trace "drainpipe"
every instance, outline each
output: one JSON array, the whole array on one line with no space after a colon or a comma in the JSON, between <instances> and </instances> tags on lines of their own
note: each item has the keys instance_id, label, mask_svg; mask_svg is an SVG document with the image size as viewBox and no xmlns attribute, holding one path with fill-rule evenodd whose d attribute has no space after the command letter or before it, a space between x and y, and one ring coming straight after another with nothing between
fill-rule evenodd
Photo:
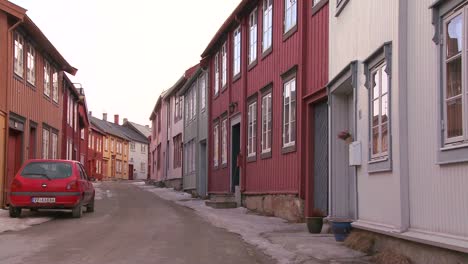
<instances>
[{"instance_id":1,"label":"drainpipe","mask_svg":"<svg viewBox=\"0 0 468 264\"><path fill-rule=\"evenodd\" d=\"M242 39L242 46L247 48L242 49L244 53L244 55L241 54L242 58L244 58L242 65L243 73L243 92L244 104L242 117L241 122L241 148L240 148L242 156L242 164L240 182L240 192L242 193L246 191L246 163L247 155L246 151L247 139L246 134L247 136L247 128L248 116L247 112L248 106L246 102L247 97L248 75L248 54L247 50L249 46L247 35L248 29L240 31L242 32L245 31L246 33ZM243 21L240 21L242 28L248 28L245 27L246 21L244 17ZM242 138L242 133L244 135Z\"/></svg>"},{"instance_id":2,"label":"drainpipe","mask_svg":"<svg viewBox=\"0 0 468 264\"><path fill-rule=\"evenodd\" d=\"M9 108L9 92L11 84L11 70L10 53L12 54L14 53L9 51L11 51L10 39L13 39L11 33L25 20L21 19L8 29L7 44L7 68L6 66L7 72L6 95L6 121L5 130L6 130L5 137L5 148L4 152L6 158L7 150L9 147L9 121L10 117ZM4 177L3 181L5 185L7 184L8 165L5 161L4 173ZM6 194L5 190L9 187L7 186L4 186L4 190L1 190L1 199L5 204L6 198ZM3 203L0 206L3 207Z\"/></svg>"}]
</instances>

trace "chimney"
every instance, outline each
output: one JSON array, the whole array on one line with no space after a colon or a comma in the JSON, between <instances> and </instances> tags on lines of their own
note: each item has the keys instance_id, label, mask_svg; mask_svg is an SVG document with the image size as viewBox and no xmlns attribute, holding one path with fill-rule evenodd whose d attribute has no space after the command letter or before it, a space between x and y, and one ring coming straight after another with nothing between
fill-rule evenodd
<instances>
[{"instance_id":1,"label":"chimney","mask_svg":"<svg viewBox=\"0 0 468 264\"><path fill-rule=\"evenodd\" d=\"M107 121L107 113L103 113L103 118L101 118L105 121Z\"/></svg>"},{"instance_id":2,"label":"chimney","mask_svg":"<svg viewBox=\"0 0 468 264\"><path fill-rule=\"evenodd\" d=\"M92 111L89 111L89 116L92 116Z\"/></svg>"},{"instance_id":3,"label":"chimney","mask_svg":"<svg viewBox=\"0 0 468 264\"><path fill-rule=\"evenodd\" d=\"M117 125L119 125L119 115L114 115L114 123Z\"/></svg>"},{"instance_id":4,"label":"chimney","mask_svg":"<svg viewBox=\"0 0 468 264\"><path fill-rule=\"evenodd\" d=\"M123 121L124 124L128 122L128 119L126 118L124 118Z\"/></svg>"}]
</instances>

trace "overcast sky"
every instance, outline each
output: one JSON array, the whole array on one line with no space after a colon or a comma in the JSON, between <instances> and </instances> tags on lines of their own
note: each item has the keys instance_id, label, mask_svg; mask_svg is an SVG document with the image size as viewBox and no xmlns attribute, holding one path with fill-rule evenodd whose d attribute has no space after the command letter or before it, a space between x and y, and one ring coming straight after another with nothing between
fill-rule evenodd
<instances>
[{"instance_id":1,"label":"overcast sky","mask_svg":"<svg viewBox=\"0 0 468 264\"><path fill-rule=\"evenodd\" d=\"M136 0L129 1L119 0L10 0L26 9L27 13L72 66L78 68L77 76L71 78L73 82L81 83L86 93L88 108L95 117L102 118L102 113L106 111L112 121L114 114L119 114L121 120L125 118L144 125L150 124L149 117L160 92L172 86L188 68L198 63L201 54L224 21L240 2L240 0Z\"/></svg>"}]
</instances>

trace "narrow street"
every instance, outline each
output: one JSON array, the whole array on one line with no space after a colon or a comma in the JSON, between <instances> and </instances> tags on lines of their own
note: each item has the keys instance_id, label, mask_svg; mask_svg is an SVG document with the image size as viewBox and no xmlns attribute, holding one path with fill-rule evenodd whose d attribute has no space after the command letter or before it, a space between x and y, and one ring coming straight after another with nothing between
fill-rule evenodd
<instances>
[{"instance_id":1,"label":"narrow street","mask_svg":"<svg viewBox=\"0 0 468 264\"><path fill-rule=\"evenodd\" d=\"M102 199L96 201L96 212L91 214L85 213L81 219L72 219L69 213L61 212L38 212L42 215L53 216L55 220L17 232L7 232L0 235L0 264L33 263L37 264L56 263L167 263L175 264L184 263L221 263L225 264L234 263L275 263L271 259L242 241L239 236L215 227L201 219L192 210L158 198L150 193L142 191L132 184L126 183L102 183L100 187L103 191Z\"/></svg>"}]
</instances>

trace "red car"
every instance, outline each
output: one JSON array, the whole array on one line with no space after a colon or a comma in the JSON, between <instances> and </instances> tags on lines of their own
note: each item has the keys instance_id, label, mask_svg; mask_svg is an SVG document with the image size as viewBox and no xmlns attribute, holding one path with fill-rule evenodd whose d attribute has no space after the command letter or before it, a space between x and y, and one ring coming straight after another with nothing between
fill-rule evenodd
<instances>
[{"instance_id":1,"label":"red car","mask_svg":"<svg viewBox=\"0 0 468 264\"><path fill-rule=\"evenodd\" d=\"M9 211L10 217L15 218L20 216L22 209L29 209L33 210L44 209L71 209L74 218L80 218L82 215L82 207L86 206L87 212L94 212L94 203L95 191L93 186L88 177L82 164L76 161L60 160L29 160L23 166L12 181L9 194Z\"/></svg>"}]
</instances>

